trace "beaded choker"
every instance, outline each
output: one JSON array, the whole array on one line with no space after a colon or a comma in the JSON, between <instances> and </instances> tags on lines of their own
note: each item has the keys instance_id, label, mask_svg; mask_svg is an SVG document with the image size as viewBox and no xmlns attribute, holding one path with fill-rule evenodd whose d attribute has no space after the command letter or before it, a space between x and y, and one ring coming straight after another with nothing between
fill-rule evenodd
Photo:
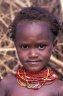
<instances>
[{"instance_id":1,"label":"beaded choker","mask_svg":"<svg viewBox=\"0 0 63 96\"><path fill-rule=\"evenodd\" d=\"M34 74L27 71L25 71L25 69L23 67L17 71L15 75L17 79L17 83L18 82L20 86L29 88L30 89L38 89L42 87L44 85L52 83L52 81L56 80L57 78L58 80L58 76L50 69L52 68L48 68L40 71L41 72L35 73Z\"/></svg>"}]
</instances>

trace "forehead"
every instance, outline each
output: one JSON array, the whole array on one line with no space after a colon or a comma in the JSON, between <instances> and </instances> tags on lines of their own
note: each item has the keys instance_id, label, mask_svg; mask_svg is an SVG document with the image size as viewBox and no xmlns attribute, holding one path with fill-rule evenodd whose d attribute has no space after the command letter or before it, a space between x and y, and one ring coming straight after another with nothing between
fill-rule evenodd
<instances>
[{"instance_id":1,"label":"forehead","mask_svg":"<svg viewBox=\"0 0 63 96\"><path fill-rule=\"evenodd\" d=\"M29 22L20 22L17 24L16 31L16 37L21 39L25 37L25 38L29 39L27 38L32 38L32 39L37 37L39 39L40 38L44 38L45 37L50 38L52 36L50 36L52 33L50 29L50 24L49 23L45 21L40 21L42 22L38 21L33 22L27 21Z\"/></svg>"}]
</instances>

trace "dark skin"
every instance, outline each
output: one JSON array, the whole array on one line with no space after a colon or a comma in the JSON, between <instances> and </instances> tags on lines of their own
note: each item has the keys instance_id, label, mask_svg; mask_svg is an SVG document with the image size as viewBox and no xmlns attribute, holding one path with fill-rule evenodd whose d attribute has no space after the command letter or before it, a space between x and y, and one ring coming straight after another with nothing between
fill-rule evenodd
<instances>
[{"instance_id":1,"label":"dark skin","mask_svg":"<svg viewBox=\"0 0 63 96\"><path fill-rule=\"evenodd\" d=\"M38 74L38 72L44 69L45 68L47 68L48 63L52 52L54 41L53 37L53 33L51 32L49 23L44 21L39 22L39 21L35 22L19 22L17 25L15 37L15 41L14 41L18 55L21 62L26 70L32 73L35 72ZM16 79L14 75L9 75L5 77L0 83L1 83L0 86L0 96L63 96L63 81L57 80L53 81L55 82L50 82L50 84L49 85L45 85L43 86L39 89L38 90L28 89L24 87L22 87L18 84Z\"/></svg>"}]
</instances>

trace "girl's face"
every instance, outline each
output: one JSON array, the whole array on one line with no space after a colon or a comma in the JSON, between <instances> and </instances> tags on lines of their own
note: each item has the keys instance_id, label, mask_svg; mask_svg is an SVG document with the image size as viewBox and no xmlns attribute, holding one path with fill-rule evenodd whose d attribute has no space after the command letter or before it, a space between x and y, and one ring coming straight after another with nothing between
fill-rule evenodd
<instances>
[{"instance_id":1,"label":"girl's face","mask_svg":"<svg viewBox=\"0 0 63 96\"><path fill-rule=\"evenodd\" d=\"M48 22L44 21L38 22L40 21L35 22L31 22L29 21L27 22L20 22L17 24L15 38L15 44L18 55L21 62L25 69L31 72L38 72L47 66L48 62L50 58L53 46L53 35L50 29L50 26Z\"/></svg>"}]
</instances>

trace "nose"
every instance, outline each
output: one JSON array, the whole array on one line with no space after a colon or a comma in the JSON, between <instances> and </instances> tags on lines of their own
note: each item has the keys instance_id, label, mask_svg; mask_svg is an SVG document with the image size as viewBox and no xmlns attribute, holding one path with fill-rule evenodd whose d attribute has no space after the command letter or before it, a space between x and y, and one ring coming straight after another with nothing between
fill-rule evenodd
<instances>
[{"instance_id":1,"label":"nose","mask_svg":"<svg viewBox=\"0 0 63 96\"><path fill-rule=\"evenodd\" d=\"M34 58L38 58L38 54L36 49L30 49L29 54L29 58L33 59Z\"/></svg>"}]
</instances>

